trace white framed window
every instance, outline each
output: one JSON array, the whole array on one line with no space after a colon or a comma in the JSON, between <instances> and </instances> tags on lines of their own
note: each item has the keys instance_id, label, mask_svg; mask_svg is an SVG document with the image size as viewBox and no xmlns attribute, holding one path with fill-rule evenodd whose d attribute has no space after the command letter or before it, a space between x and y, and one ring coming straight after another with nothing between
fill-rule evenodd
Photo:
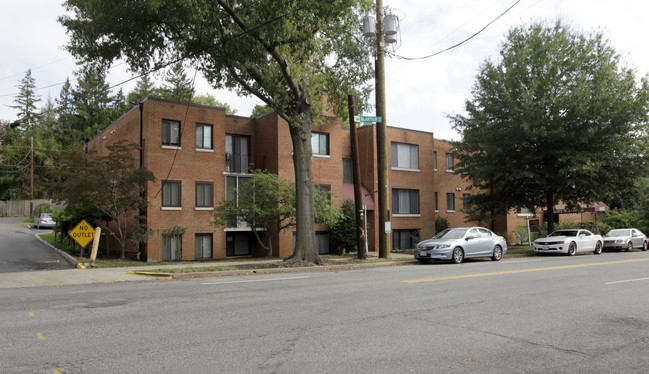
<instances>
[{"instance_id":1,"label":"white framed window","mask_svg":"<svg viewBox=\"0 0 649 374\"><path fill-rule=\"evenodd\" d=\"M162 146L180 147L181 143L180 136L180 121L170 120L166 120L162 119Z\"/></svg>"},{"instance_id":2,"label":"white framed window","mask_svg":"<svg viewBox=\"0 0 649 374\"><path fill-rule=\"evenodd\" d=\"M311 141L312 147L312 153L315 155L329 155L329 133L312 132L312 137Z\"/></svg>"},{"instance_id":3,"label":"white framed window","mask_svg":"<svg viewBox=\"0 0 649 374\"><path fill-rule=\"evenodd\" d=\"M195 259L207 259L212 258L212 234L195 234Z\"/></svg>"},{"instance_id":4,"label":"white framed window","mask_svg":"<svg viewBox=\"0 0 649 374\"><path fill-rule=\"evenodd\" d=\"M449 153L446 153L446 171L450 171L450 172L454 171L454 158L453 154Z\"/></svg>"},{"instance_id":5,"label":"white framed window","mask_svg":"<svg viewBox=\"0 0 649 374\"><path fill-rule=\"evenodd\" d=\"M212 132L213 126L209 124L205 124L197 123L196 126L196 149L211 150L213 149L213 143Z\"/></svg>"},{"instance_id":6,"label":"white framed window","mask_svg":"<svg viewBox=\"0 0 649 374\"><path fill-rule=\"evenodd\" d=\"M391 164L392 168L400 169L415 170L419 170L418 157L418 145L409 144L392 142L391 145Z\"/></svg>"},{"instance_id":7,"label":"white framed window","mask_svg":"<svg viewBox=\"0 0 649 374\"><path fill-rule=\"evenodd\" d=\"M437 166L437 151L433 151L433 165L434 171L437 171L438 167Z\"/></svg>"},{"instance_id":8,"label":"white framed window","mask_svg":"<svg viewBox=\"0 0 649 374\"><path fill-rule=\"evenodd\" d=\"M163 260L172 260L170 261L180 260L182 256L181 250L182 236L180 235L163 235Z\"/></svg>"}]
</instances>

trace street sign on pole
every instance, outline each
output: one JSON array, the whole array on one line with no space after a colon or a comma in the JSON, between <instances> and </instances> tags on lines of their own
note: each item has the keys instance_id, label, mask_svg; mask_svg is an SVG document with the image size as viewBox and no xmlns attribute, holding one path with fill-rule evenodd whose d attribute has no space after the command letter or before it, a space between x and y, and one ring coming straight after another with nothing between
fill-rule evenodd
<instances>
[{"instance_id":1,"label":"street sign on pole","mask_svg":"<svg viewBox=\"0 0 649 374\"><path fill-rule=\"evenodd\" d=\"M95 229L84 219L70 231L69 234L80 246L85 248L88 243L94 239Z\"/></svg>"},{"instance_id":2,"label":"street sign on pole","mask_svg":"<svg viewBox=\"0 0 649 374\"><path fill-rule=\"evenodd\" d=\"M369 122L382 123L383 121L382 117L380 116L354 116L355 123L356 122Z\"/></svg>"}]
</instances>

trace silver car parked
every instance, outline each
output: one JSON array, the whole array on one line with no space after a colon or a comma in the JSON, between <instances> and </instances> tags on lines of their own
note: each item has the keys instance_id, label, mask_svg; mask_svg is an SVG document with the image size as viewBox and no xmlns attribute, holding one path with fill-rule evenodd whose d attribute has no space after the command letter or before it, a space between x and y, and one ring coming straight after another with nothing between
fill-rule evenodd
<instances>
[{"instance_id":1,"label":"silver car parked","mask_svg":"<svg viewBox=\"0 0 649 374\"><path fill-rule=\"evenodd\" d=\"M48 228L52 228L55 226L55 222L51 213L41 213L41 214L34 216L34 227L38 228L42 228L44 227Z\"/></svg>"},{"instance_id":2,"label":"silver car parked","mask_svg":"<svg viewBox=\"0 0 649 374\"><path fill-rule=\"evenodd\" d=\"M440 232L432 238L418 243L416 247L414 257L422 263L429 263L432 259L443 260L449 260L455 263L460 263L466 258L489 257L495 261L499 261L507 250L507 244L504 238L483 227L462 227L458 228L449 228Z\"/></svg>"},{"instance_id":3,"label":"silver car parked","mask_svg":"<svg viewBox=\"0 0 649 374\"><path fill-rule=\"evenodd\" d=\"M635 248L639 248L643 251L647 251L647 236L638 230L633 228L624 228L622 229L614 229L609 231L604 237L604 250L611 249L631 251Z\"/></svg>"}]
</instances>

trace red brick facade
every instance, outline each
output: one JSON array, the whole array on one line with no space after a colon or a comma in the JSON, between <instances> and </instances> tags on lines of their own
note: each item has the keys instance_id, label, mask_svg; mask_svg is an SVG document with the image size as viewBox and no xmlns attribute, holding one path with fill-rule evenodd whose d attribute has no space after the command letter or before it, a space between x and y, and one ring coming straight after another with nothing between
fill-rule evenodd
<instances>
[{"instance_id":1,"label":"red brick facade","mask_svg":"<svg viewBox=\"0 0 649 374\"><path fill-rule=\"evenodd\" d=\"M152 171L158 179L147 186L147 198L149 205L145 213L149 229L154 231L142 249L149 263L169 259L171 249L164 251L163 235L176 225L186 229L175 249L174 260L219 259L231 256L263 256L264 252L251 237L249 229L217 227L213 225L212 210L206 207L197 207L197 187L211 185L215 202L226 198L226 178L247 175L226 168L226 135L249 141L249 161L256 168L265 169L287 179L294 179L291 139L287 123L272 112L256 119L225 115L224 109L197 105L189 105L157 99L148 99L114 123L88 144L89 151L105 152L106 145L125 139L143 146L142 165ZM397 201L390 203L390 218L394 247L408 246L417 241L415 236L430 237L434 232L435 218L439 216L447 218L452 227L466 225L462 211L462 194L469 193L466 182L446 168L446 154L450 154L450 143L435 140L432 133L396 128L388 128L388 159L393 161L389 168L390 196L398 196ZM333 201L341 202L343 198L343 159L351 159L350 133L338 119L325 117L311 128L328 147L327 154L315 154L313 158L314 184L329 186ZM358 129L361 182L373 200L377 201L376 131L374 126L366 126ZM292 252L293 231L288 230L273 245L273 256L289 256ZM373 252L378 241L378 215L370 209L367 213L369 250ZM179 134L179 144L163 145L163 121L173 121ZM196 147L197 124L211 126L211 143L207 149ZM163 206L163 181L178 187L178 204ZM326 246L328 227L319 224L316 229L323 237ZM447 207L447 193L455 201L455 208ZM200 252L197 248L211 245L211 252ZM208 258L201 254L210 253Z\"/></svg>"}]
</instances>

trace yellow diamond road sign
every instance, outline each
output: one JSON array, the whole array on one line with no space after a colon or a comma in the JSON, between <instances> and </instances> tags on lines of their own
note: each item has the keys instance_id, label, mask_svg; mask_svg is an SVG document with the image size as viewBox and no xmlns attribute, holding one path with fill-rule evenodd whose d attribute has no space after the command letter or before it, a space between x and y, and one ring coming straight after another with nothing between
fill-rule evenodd
<instances>
[{"instance_id":1,"label":"yellow diamond road sign","mask_svg":"<svg viewBox=\"0 0 649 374\"><path fill-rule=\"evenodd\" d=\"M80 246L85 247L89 242L93 240L95 231L93 227L85 220L83 220L68 233Z\"/></svg>"}]
</instances>

